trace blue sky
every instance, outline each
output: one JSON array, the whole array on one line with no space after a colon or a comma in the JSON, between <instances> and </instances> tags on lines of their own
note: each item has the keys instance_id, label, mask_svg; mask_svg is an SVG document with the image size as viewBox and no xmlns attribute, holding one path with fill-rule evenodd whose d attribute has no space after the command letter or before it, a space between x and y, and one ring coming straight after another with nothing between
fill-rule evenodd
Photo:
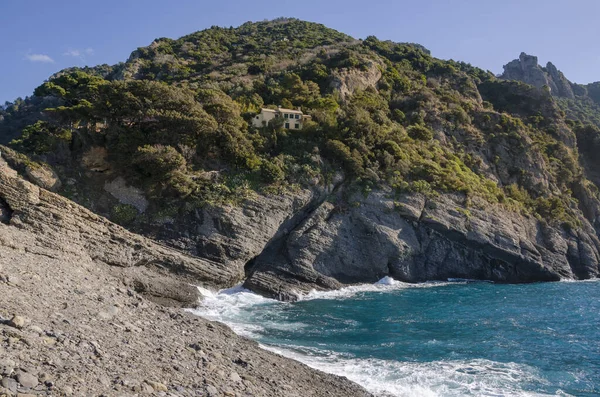
<instances>
[{"instance_id":1,"label":"blue sky","mask_svg":"<svg viewBox=\"0 0 600 397\"><path fill-rule=\"evenodd\" d=\"M583 83L600 80L600 25L597 21L600 14L600 1L594 0L408 0L326 0L278 1L210 0L105 0L101 1L77 0L0 0L0 35L3 39L0 48L0 103L31 94L33 89L53 73L65 67L79 65L113 64L125 60L135 48L148 45L157 37L177 37L215 25L224 26L237 26L247 21L257 21L284 16L319 22L358 38L374 35L381 39L415 42L427 46L437 58L461 60L499 74L505 63L518 57L521 50L539 57L541 62L551 61L573 81Z\"/></svg>"}]
</instances>

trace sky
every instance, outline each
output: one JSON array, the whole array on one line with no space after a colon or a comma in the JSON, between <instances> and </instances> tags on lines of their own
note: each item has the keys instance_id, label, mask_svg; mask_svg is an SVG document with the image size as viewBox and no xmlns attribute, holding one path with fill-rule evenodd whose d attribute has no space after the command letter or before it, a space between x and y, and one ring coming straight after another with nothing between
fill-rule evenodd
<instances>
[{"instance_id":1,"label":"sky","mask_svg":"<svg viewBox=\"0 0 600 397\"><path fill-rule=\"evenodd\" d=\"M280 17L291 17L321 23L357 38L373 35L382 40L419 43L430 49L434 57L463 61L499 74L504 64L518 57L522 51L538 56L541 64L551 61L573 82L586 83L600 80L600 25L597 21L600 14L600 1L596 0L361 0L280 0L274 1L252 0L52 0L0 0L0 35L3 39L0 45L0 104L32 94L34 89L55 72L66 67L115 63L126 60L135 48L148 45L157 37L175 38L213 26L238 26L247 21L258 21Z\"/></svg>"}]
</instances>

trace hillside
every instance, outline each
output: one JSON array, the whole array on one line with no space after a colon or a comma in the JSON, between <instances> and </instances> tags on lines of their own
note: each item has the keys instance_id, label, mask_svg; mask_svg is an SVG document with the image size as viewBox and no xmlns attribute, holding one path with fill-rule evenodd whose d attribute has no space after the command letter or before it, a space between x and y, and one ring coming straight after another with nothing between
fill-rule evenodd
<instances>
[{"instance_id":1,"label":"hillside","mask_svg":"<svg viewBox=\"0 0 600 397\"><path fill-rule=\"evenodd\" d=\"M290 18L226 28L215 27L174 40L162 38L134 51L124 64L61 71L39 86L32 97L5 107L0 125L0 141L9 144L1 153L20 174L134 231L227 269L231 285L241 281L258 293L293 300L301 290L338 288L348 283L373 282L386 275L406 281L454 278L488 279L500 282L525 282L597 277L600 254L599 227L598 165L591 151L599 137L593 87L587 87L585 117L567 103L580 91L563 81L560 72L551 70L555 92L566 92L564 100L543 87L502 79L466 63L436 59L421 45L383 41L371 36L361 41L319 25ZM250 121L263 108L280 106L312 115L300 131L287 130L280 121L256 129Z\"/></svg>"}]
</instances>

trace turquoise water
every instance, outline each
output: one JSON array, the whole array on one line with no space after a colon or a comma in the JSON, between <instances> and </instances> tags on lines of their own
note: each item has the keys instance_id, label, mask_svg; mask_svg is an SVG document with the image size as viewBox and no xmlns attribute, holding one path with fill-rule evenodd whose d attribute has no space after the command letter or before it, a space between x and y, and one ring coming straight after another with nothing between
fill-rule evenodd
<instances>
[{"instance_id":1,"label":"turquoise water","mask_svg":"<svg viewBox=\"0 0 600 397\"><path fill-rule=\"evenodd\" d=\"M549 395L600 396L600 282L568 282L522 285L498 285L486 283L430 283L410 285L387 279L375 285L352 287L341 291L311 294L303 300L295 303L282 303L260 297L238 288L215 294L207 292L204 305L196 313L229 324L236 332L253 338L269 349L299 360L324 371L346 376L380 395L403 396L525 396Z\"/></svg>"}]
</instances>

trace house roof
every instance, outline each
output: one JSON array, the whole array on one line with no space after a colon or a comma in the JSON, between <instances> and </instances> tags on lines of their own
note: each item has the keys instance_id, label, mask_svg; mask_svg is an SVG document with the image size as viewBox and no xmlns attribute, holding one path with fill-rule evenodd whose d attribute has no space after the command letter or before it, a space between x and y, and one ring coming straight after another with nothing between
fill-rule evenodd
<instances>
[{"instance_id":1,"label":"house roof","mask_svg":"<svg viewBox=\"0 0 600 397\"><path fill-rule=\"evenodd\" d=\"M283 108L279 108L278 110L283 113L288 113L303 114L303 112L299 110L287 109Z\"/></svg>"},{"instance_id":2,"label":"house roof","mask_svg":"<svg viewBox=\"0 0 600 397\"><path fill-rule=\"evenodd\" d=\"M273 109L263 108L260 110L264 112L279 113L277 112L283 113L287 113L298 114L302 115L303 113L302 111L298 110L289 109L283 108Z\"/></svg>"}]
</instances>

